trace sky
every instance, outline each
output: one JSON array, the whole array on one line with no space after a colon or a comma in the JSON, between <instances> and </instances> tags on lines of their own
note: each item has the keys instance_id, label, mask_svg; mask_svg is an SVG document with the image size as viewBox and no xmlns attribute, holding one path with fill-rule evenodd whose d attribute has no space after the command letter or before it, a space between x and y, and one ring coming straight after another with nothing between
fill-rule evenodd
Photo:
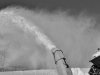
<instances>
[{"instance_id":1,"label":"sky","mask_svg":"<svg viewBox=\"0 0 100 75\"><path fill-rule=\"evenodd\" d=\"M49 10L49 11L53 11L58 9L65 10L69 10L73 11L73 14L76 14L81 11L88 11L90 13L97 13L95 14L100 13L100 8L99 10L100 5L100 1L98 0L0 0L0 9L4 8L10 5L19 5L24 6L30 8L38 8L42 9L40 8L44 9L42 8Z\"/></svg>"}]
</instances>

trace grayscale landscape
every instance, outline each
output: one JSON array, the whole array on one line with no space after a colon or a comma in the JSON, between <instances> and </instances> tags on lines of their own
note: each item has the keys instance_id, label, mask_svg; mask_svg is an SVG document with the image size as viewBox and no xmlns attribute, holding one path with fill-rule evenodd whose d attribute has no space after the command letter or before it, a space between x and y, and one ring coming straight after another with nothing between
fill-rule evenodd
<instances>
[{"instance_id":1,"label":"grayscale landscape","mask_svg":"<svg viewBox=\"0 0 100 75\"><path fill-rule=\"evenodd\" d=\"M22 70L24 75L31 74L32 72L32 75L40 75L40 74L37 74L37 72L40 73L42 75L46 75L44 73L47 75L58 75L54 59L52 52L48 49L39 41L34 32L34 30L29 30L26 28L25 30L25 27L19 27L26 24L31 28L34 26L36 26L39 30L42 33L47 36L52 43L59 49L62 50L66 59L67 64L71 67L69 68L79 68L81 73L82 70L84 73L85 74L82 75L86 75L85 73L87 73L92 65L93 64L89 62L92 58L93 60L93 54L94 54L99 51L96 49L100 48L100 21L99 23L100 18L100 14L96 13L91 13L87 11L89 10L82 10L76 14L72 14L74 13L70 10L68 10L56 9L51 12L45 8L41 9L37 8L29 8L24 6L18 5L13 5L11 6L7 6L7 7L0 10L0 73L1 71L0 75L7 75L11 73L13 75L14 72L16 71L15 75L19 75L19 72L20 74ZM11 16L5 15L5 16L1 13L3 12L7 12L5 13L12 12L14 13L14 16L21 17L25 19L25 23L24 20L19 19L15 20L15 18ZM50 74L47 70L51 71L49 72L54 72L54 74ZM45 70L46 71L42 74L41 72Z\"/></svg>"}]
</instances>

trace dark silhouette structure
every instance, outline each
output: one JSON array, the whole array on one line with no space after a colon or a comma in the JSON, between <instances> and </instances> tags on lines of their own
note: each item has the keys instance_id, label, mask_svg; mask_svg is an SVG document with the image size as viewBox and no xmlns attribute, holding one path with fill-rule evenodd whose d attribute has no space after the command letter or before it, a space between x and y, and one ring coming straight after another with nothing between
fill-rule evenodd
<instances>
[{"instance_id":1,"label":"dark silhouette structure","mask_svg":"<svg viewBox=\"0 0 100 75\"><path fill-rule=\"evenodd\" d=\"M93 64L90 69L88 73L90 74L88 75L100 75L100 55L89 61L89 62L93 63ZM97 49L100 50L100 48Z\"/></svg>"}]
</instances>

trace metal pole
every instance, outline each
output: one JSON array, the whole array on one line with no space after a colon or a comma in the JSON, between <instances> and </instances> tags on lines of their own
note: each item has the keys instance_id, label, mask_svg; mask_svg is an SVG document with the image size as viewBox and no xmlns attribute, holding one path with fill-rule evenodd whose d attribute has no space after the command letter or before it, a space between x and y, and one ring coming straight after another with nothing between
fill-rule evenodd
<instances>
[{"instance_id":1,"label":"metal pole","mask_svg":"<svg viewBox=\"0 0 100 75\"><path fill-rule=\"evenodd\" d=\"M56 48L55 48L51 50L53 54L55 63L57 68L58 74L61 75L73 75L71 69L67 63L66 64L66 59L63 54L62 50L60 50Z\"/></svg>"}]
</instances>

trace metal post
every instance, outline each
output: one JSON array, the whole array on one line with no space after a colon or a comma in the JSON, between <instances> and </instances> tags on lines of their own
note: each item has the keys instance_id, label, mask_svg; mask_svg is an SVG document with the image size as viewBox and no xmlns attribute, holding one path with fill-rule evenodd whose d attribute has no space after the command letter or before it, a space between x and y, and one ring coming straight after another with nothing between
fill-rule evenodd
<instances>
[{"instance_id":1,"label":"metal post","mask_svg":"<svg viewBox=\"0 0 100 75\"><path fill-rule=\"evenodd\" d=\"M72 72L69 66L66 62L66 59L63 54L62 50L60 50L56 48L55 48L51 50L53 54L55 63L57 68L58 74L61 75L72 75Z\"/></svg>"}]
</instances>

